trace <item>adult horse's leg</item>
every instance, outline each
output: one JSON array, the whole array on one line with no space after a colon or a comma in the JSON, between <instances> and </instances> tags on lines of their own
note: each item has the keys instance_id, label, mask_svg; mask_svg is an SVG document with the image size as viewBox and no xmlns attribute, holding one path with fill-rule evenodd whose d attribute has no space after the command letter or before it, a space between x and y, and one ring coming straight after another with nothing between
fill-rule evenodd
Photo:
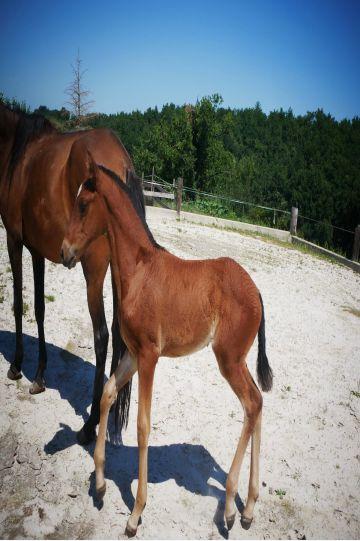
<instances>
[{"instance_id":1,"label":"adult horse's leg","mask_svg":"<svg viewBox=\"0 0 360 541\"><path fill-rule=\"evenodd\" d=\"M100 401L103 389L105 367L109 335L105 317L103 298L103 285L108 265L108 260L100 250L93 249L90 253L86 253L81 261L87 285L87 297L89 310L92 321L94 337L94 344L96 360L96 366L93 390L93 397L90 416L82 428L77 435L78 442L84 446L94 440L96 436L96 432L95 428L99 421L100 413Z\"/></svg>"},{"instance_id":2,"label":"adult horse's leg","mask_svg":"<svg viewBox=\"0 0 360 541\"><path fill-rule=\"evenodd\" d=\"M38 366L35 378L29 390L31 394L36 394L45 391L45 386L44 373L47 363L47 356L45 343L44 328L45 303L44 296L44 283L45 263L44 258L32 251L32 257L34 281L35 316L36 318L38 329L39 351Z\"/></svg>"},{"instance_id":3,"label":"adult horse's leg","mask_svg":"<svg viewBox=\"0 0 360 541\"><path fill-rule=\"evenodd\" d=\"M135 536L140 518L146 504L147 496L148 464L148 442L150 430L150 419L152 392L154 375L157 358L156 356L148 356L138 359L139 388L138 407L137 432L139 455L139 472L137 492L134 507L127 523L126 532L128 536Z\"/></svg>"},{"instance_id":4,"label":"adult horse's leg","mask_svg":"<svg viewBox=\"0 0 360 541\"><path fill-rule=\"evenodd\" d=\"M22 285L22 257L23 245L21 241L16 241L8 232L7 237L7 244L9 256L13 277L14 305L14 310L16 330L16 345L14 361L11 364L7 374L10 379L15 380L22 377L21 370L23 355L22 319L23 308Z\"/></svg>"},{"instance_id":5,"label":"adult horse's leg","mask_svg":"<svg viewBox=\"0 0 360 541\"><path fill-rule=\"evenodd\" d=\"M226 492L225 517L228 529L232 528L235 518L235 499L238 489L239 476L244 456L250 437L254 432L251 461L251 471L249 483L249 497L245 509L242 514L241 523L244 529L249 529L253 518L253 511L255 503L258 497L259 487L258 475L259 469L260 434L261 426L260 418L262 406L262 396L247 368L245 356L238 358L228 358L228 356L220 353L215 346L214 349L222 375L226 378L233 390L238 397L244 409L244 422L240 437L233 461L230 468L226 484Z\"/></svg>"},{"instance_id":6,"label":"adult horse's leg","mask_svg":"<svg viewBox=\"0 0 360 541\"><path fill-rule=\"evenodd\" d=\"M104 476L105 454L105 444L108 419L110 409L116 398L118 392L125 386L135 373L137 368L137 363L130 355L128 351L126 351L114 373L105 385L101 400L100 411L100 419L99 430L94 455L96 478L96 489L99 497L103 497L106 487Z\"/></svg>"}]
</instances>

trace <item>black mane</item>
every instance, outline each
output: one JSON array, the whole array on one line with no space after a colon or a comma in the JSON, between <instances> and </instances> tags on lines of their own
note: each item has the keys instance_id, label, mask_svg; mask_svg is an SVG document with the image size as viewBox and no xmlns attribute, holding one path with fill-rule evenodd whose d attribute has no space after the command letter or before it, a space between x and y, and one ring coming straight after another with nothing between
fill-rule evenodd
<instances>
[{"instance_id":1,"label":"black mane","mask_svg":"<svg viewBox=\"0 0 360 541\"><path fill-rule=\"evenodd\" d=\"M140 219L149 239L154 247L164 250L165 249L156 242L147 224L145 214L145 201L143 192L141 179L132 171L128 171L126 183L122 182L119 176L113 171L102 165L98 165L99 168L109 176L122 191L124 191L129 198L137 214Z\"/></svg>"},{"instance_id":2,"label":"black mane","mask_svg":"<svg viewBox=\"0 0 360 541\"><path fill-rule=\"evenodd\" d=\"M57 131L48 119L38 114L31 113L26 113L19 108L13 108L4 106L10 111L15 112L18 116L14 140L10 154L10 159L8 169L8 178L10 183L16 166L23 155L28 143L36 139L42 135L52 133Z\"/></svg>"}]
</instances>

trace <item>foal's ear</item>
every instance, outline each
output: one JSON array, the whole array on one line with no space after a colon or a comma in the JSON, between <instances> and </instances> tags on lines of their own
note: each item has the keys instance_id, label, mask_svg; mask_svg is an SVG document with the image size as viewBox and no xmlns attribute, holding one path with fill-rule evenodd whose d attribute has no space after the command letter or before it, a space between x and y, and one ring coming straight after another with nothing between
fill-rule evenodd
<instances>
[{"instance_id":1,"label":"foal's ear","mask_svg":"<svg viewBox=\"0 0 360 541\"><path fill-rule=\"evenodd\" d=\"M98 166L95 161L90 151L88 149L87 152L87 165L90 177L96 179L98 175Z\"/></svg>"}]
</instances>

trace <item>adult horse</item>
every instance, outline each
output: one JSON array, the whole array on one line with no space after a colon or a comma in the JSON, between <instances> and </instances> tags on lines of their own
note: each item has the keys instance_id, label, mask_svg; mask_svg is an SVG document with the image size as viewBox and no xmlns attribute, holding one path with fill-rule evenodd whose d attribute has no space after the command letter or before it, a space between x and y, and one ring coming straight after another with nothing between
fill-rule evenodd
<instances>
[{"instance_id":1,"label":"adult horse","mask_svg":"<svg viewBox=\"0 0 360 541\"><path fill-rule=\"evenodd\" d=\"M123 182L128 174L133 172L133 164L123 145L112 132L106 129L97 129L65 133L60 133L44 117L10 109L0 102L0 213L7 232L7 244L13 277L14 295L14 311L16 327L16 342L15 355L7 375L12 380L20 378L23 358L22 321L23 304L22 297L22 254L23 246L28 248L32 256L35 298L35 314L38 328L39 344L38 368L29 392L35 394L45 390L44 372L47 364L44 330L44 279L45 259L59 264L61 247L81 180L88 176L88 151L92 153L96 160L115 170ZM91 414L77 436L80 443L87 444L95 438L95 428L99 420L101 398L109 335L105 317L103 301L103 282L110 262L110 250L107 238L103 236L92 242L81 259L83 271L86 281L88 305L93 326L96 366ZM115 370L119 359L125 348L120 335L117 314L117 296L113 294L114 316L112 326L113 352L111 372ZM120 424L126 422L130 396L130 384L118 401L117 414L120 407ZM138 193L141 188L133 174L129 175Z\"/></svg>"}]
</instances>

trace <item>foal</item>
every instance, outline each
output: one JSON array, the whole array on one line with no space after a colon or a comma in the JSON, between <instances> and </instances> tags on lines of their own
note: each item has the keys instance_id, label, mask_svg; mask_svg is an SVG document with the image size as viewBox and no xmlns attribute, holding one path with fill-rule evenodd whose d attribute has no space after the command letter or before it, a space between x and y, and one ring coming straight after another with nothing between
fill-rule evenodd
<instances>
[{"instance_id":1,"label":"foal","mask_svg":"<svg viewBox=\"0 0 360 541\"><path fill-rule=\"evenodd\" d=\"M250 477L247 502L241 518L241 524L247 530L251 525L254 507L259 493L259 460L261 424L262 396L247 368L246 356L258 333L257 373L262 390L269 391L272 386L272 373L265 351L265 325L263 305L259 291L246 271L231 258L207 260L183 260L171 254L157 244L148 228L144 218L137 213L126 185L118 181L114 173L103 166L92 163L92 177L84 182L79 192L63 247L65 263L79 258L90 241L105 233L109 237L118 297L118 311L121 333L129 351L121 360L115 373L106 384L102 397L99 431L94 455L97 490L101 498L105 492L104 468L106 431L109 411L119 391L138 370L139 393L137 427L139 454L139 479L135 504L126 528L128 535L135 535L147 496L147 468L152 390L155 367L160 356L174 357L186 355L203 348L211 342L220 370L238 397L244 409L244 422L239 441L226 483L226 498L225 513L228 529L232 527L235 517L235 502L241 465L249 440L252 436Z\"/></svg>"}]
</instances>

